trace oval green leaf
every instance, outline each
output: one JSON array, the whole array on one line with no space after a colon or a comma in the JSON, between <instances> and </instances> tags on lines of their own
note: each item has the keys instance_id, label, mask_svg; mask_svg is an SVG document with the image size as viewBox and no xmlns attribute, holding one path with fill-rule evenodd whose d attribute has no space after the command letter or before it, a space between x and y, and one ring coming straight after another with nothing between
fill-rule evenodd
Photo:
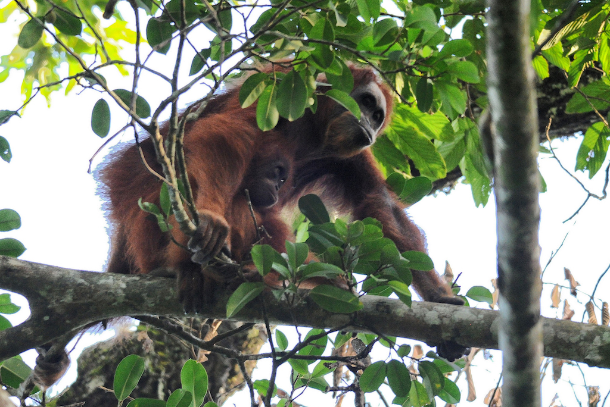
<instances>
[{"instance_id":1,"label":"oval green leaf","mask_svg":"<svg viewBox=\"0 0 610 407\"><path fill-rule=\"evenodd\" d=\"M261 294L265 287L264 283L260 282L245 282L240 285L230 297L227 303L227 318L230 318L242 309L247 304Z\"/></svg>"},{"instance_id":2,"label":"oval green leaf","mask_svg":"<svg viewBox=\"0 0 610 407\"><path fill-rule=\"evenodd\" d=\"M469 83L480 83L480 78L479 73L477 67L472 62L468 61L457 61L456 63L449 65L447 71L455 75L457 78Z\"/></svg>"},{"instance_id":3,"label":"oval green leaf","mask_svg":"<svg viewBox=\"0 0 610 407\"><path fill-rule=\"evenodd\" d=\"M440 370L434 363L427 361L419 361L418 369L421 375L423 380L423 384L430 399L432 400L434 396L438 395L443 388L445 383L445 378Z\"/></svg>"},{"instance_id":4,"label":"oval green leaf","mask_svg":"<svg viewBox=\"0 0 610 407\"><path fill-rule=\"evenodd\" d=\"M26 249L20 241L13 238L5 238L0 240L0 255L11 257L19 257Z\"/></svg>"},{"instance_id":5,"label":"oval green leaf","mask_svg":"<svg viewBox=\"0 0 610 407\"><path fill-rule=\"evenodd\" d=\"M285 75L278 87L277 98L277 108L280 115L290 121L294 121L302 116L305 110L308 96L306 86L300 74L293 70Z\"/></svg>"},{"instance_id":6,"label":"oval green leaf","mask_svg":"<svg viewBox=\"0 0 610 407\"><path fill-rule=\"evenodd\" d=\"M273 129L279 121L279 114L276 103L276 91L275 82L265 87L258 100L256 113L257 125L263 131L267 131Z\"/></svg>"},{"instance_id":7,"label":"oval green leaf","mask_svg":"<svg viewBox=\"0 0 610 407\"><path fill-rule=\"evenodd\" d=\"M8 142L4 137L0 136L0 158L9 164L12 158L12 153L10 148L10 144Z\"/></svg>"},{"instance_id":8,"label":"oval green leaf","mask_svg":"<svg viewBox=\"0 0 610 407\"><path fill-rule=\"evenodd\" d=\"M432 189L432 183L429 178L421 176L415 177L406 181L400 197L401 200L410 205L416 203L429 194Z\"/></svg>"},{"instance_id":9,"label":"oval green leaf","mask_svg":"<svg viewBox=\"0 0 610 407\"><path fill-rule=\"evenodd\" d=\"M371 392L376 391L380 387L384 380L387 372L386 365L384 361L379 361L372 364L366 368L360 378L359 382L361 390L365 392Z\"/></svg>"},{"instance_id":10,"label":"oval green leaf","mask_svg":"<svg viewBox=\"0 0 610 407\"><path fill-rule=\"evenodd\" d=\"M263 92L268 84L269 80L269 76L265 73L256 73L247 78L241 87L239 91L239 100L242 108L246 108L255 102Z\"/></svg>"},{"instance_id":11,"label":"oval green leaf","mask_svg":"<svg viewBox=\"0 0 610 407\"><path fill-rule=\"evenodd\" d=\"M401 253L405 259L409 260L409 268L416 270L423 271L429 271L434 269L434 265L432 261L428 255L424 253L417 251L409 251Z\"/></svg>"},{"instance_id":12,"label":"oval green leaf","mask_svg":"<svg viewBox=\"0 0 610 407\"><path fill-rule=\"evenodd\" d=\"M329 285L320 285L311 290L310 295L314 302L324 309L331 312L338 313L351 313L362 309L363 305L357 296L349 292L337 287Z\"/></svg>"},{"instance_id":13,"label":"oval green leaf","mask_svg":"<svg viewBox=\"0 0 610 407\"><path fill-rule=\"evenodd\" d=\"M427 112L430 110L433 100L433 86L432 81L425 77L421 77L417 82L415 94L417 102L418 109L422 112Z\"/></svg>"},{"instance_id":14,"label":"oval green leaf","mask_svg":"<svg viewBox=\"0 0 610 407\"><path fill-rule=\"evenodd\" d=\"M279 348L279 349L283 351L287 349L289 343L287 338L285 334L278 329L275 330L275 335L276 343Z\"/></svg>"},{"instance_id":15,"label":"oval green leaf","mask_svg":"<svg viewBox=\"0 0 610 407\"><path fill-rule=\"evenodd\" d=\"M140 118L144 119L149 117L151 113L151 108L147 101L141 96L137 95L136 98L136 113ZM113 90L117 96L130 108L131 105L132 92L127 90L120 89Z\"/></svg>"},{"instance_id":16,"label":"oval green leaf","mask_svg":"<svg viewBox=\"0 0 610 407\"><path fill-rule=\"evenodd\" d=\"M397 360L391 360L387 365L387 370L386 374L390 387L396 396L400 397L404 397L408 395L411 387L411 380L409 371L403 363Z\"/></svg>"},{"instance_id":17,"label":"oval green leaf","mask_svg":"<svg viewBox=\"0 0 610 407\"><path fill-rule=\"evenodd\" d=\"M205 65L207 60L211 55L211 49L207 48L202 50L196 54L192 61L189 73L189 75L193 75L201 71Z\"/></svg>"},{"instance_id":18,"label":"oval green leaf","mask_svg":"<svg viewBox=\"0 0 610 407\"><path fill-rule=\"evenodd\" d=\"M107 102L103 99L99 99L94 106L91 117L91 127L94 133L100 137L103 138L107 136L109 132L111 115L109 106Z\"/></svg>"},{"instance_id":19,"label":"oval green leaf","mask_svg":"<svg viewBox=\"0 0 610 407\"><path fill-rule=\"evenodd\" d=\"M204 367L199 363L191 359L186 362L183 367L180 374L182 389L188 391L191 395L191 406L200 406L202 404L208 388L208 376Z\"/></svg>"},{"instance_id":20,"label":"oval green leaf","mask_svg":"<svg viewBox=\"0 0 610 407\"><path fill-rule=\"evenodd\" d=\"M491 292L487 288L480 286L475 286L470 288L466 294L467 297L477 301L488 303L490 306L493 302L493 297Z\"/></svg>"},{"instance_id":21,"label":"oval green leaf","mask_svg":"<svg viewBox=\"0 0 610 407\"><path fill-rule=\"evenodd\" d=\"M44 30L43 25L39 24L36 20L31 19L24 25L19 35L18 40L18 45L22 48L27 49L33 47L40 39ZM44 23L44 18L39 17L40 18Z\"/></svg>"},{"instance_id":22,"label":"oval green leaf","mask_svg":"<svg viewBox=\"0 0 610 407\"><path fill-rule=\"evenodd\" d=\"M150 46L157 52L162 54L166 54L170 48L171 44L172 35L174 31L174 27L168 21L161 21L156 18L152 18L147 22L146 32L146 36Z\"/></svg>"},{"instance_id":23,"label":"oval green leaf","mask_svg":"<svg viewBox=\"0 0 610 407\"><path fill-rule=\"evenodd\" d=\"M127 406L128 407L166 407L166 404L164 400L155 399L149 398L136 398L138 399L131 400Z\"/></svg>"},{"instance_id":24,"label":"oval green leaf","mask_svg":"<svg viewBox=\"0 0 610 407\"><path fill-rule=\"evenodd\" d=\"M469 40L465 39L457 39L449 41L445 44L439 53L439 57L443 58L450 55L453 55L460 58L470 55L473 52L474 48L472 44Z\"/></svg>"},{"instance_id":25,"label":"oval green leaf","mask_svg":"<svg viewBox=\"0 0 610 407\"><path fill-rule=\"evenodd\" d=\"M361 117L361 113L360 108L357 102L348 94L344 92L337 89L331 89L324 94L334 100L347 109L348 109L359 121Z\"/></svg>"},{"instance_id":26,"label":"oval green leaf","mask_svg":"<svg viewBox=\"0 0 610 407\"><path fill-rule=\"evenodd\" d=\"M316 225L325 223L330 222L330 217L328 212L321 199L317 195L313 194L308 194L299 199L298 205L300 210L312 223Z\"/></svg>"},{"instance_id":27,"label":"oval green leaf","mask_svg":"<svg viewBox=\"0 0 610 407\"><path fill-rule=\"evenodd\" d=\"M63 10L58 8L54 10L56 16L55 20L53 24L58 30L64 34L73 36L80 35L82 31L82 24L81 20L74 15Z\"/></svg>"},{"instance_id":28,"label":"oval green leaf","mask_svg":"<svg viewBox=\"0 0 610 407\"><path fill-rule=\"evenodd\" d=\"M251 249L251 254L254 264L261 275L264 276L270 272L274 261L276 257L276 251L269 245L256 245Z\"/></svg>"},{"instance_id":29,"label":"oval green leaf","mask_svg":"<svg viewBox=\"0 0 610 407\"><path fill-rule=\"evenodd\" d=\"M137 355L129 355L122 360L117 367L115 372L113 386L113 390L116 397L119 401L125 400L135 388L143 373L144 369L144 362L143 358Z\"/></svg>"},{"instance_id":30,"label":"oval green leaf","mask_svg":"<svg viewBox=\"0 0 610 407\"><path fill-rule=\"evenodd\" d=\"M438 396L447 403L452 404L459 404L461 397L461 393L459 389L455 383L449 379L445 377L443 389L439 392Z\"/></svg>"},{"instance_id":31,"label":"oval green leaf","mask_svg":"<svg viewBox=\"0 0 610 407\"><path fill-rule=\"evenodd\" d=\"M12 230L19 229L21 225L21 221L20 216L17 212L11 209L2 209L0 212L0 231L4 232Z\"/></svg>"},{"instance_id":32,"label":"oval green leaf","mask_svg":"<svg viewBox=\"0 0 610 407\"><path fill-rule=\"evenodd\" d=\"M192 394L188 391L181 389L177 389L171 394L167 401L166 407L190 407L192 399Z\"/></svg>"}]
</instances>

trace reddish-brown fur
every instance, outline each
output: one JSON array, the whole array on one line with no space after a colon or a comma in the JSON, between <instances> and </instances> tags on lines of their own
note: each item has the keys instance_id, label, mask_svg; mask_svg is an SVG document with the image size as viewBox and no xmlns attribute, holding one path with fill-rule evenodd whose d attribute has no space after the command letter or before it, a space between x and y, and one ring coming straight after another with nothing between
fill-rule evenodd
<instances>
[{"instance_id":1,"label":"reddish-brown fur","mask_svg":"<svg viewBox=\"0 0 610 407\"><path fill-rule=\"evenodd\" d=\"M280 152L291 161L292 171L286 183L279 192L279 202L271 208L256 208L258 220L272 236L267 242L277 250L284 250L284 240L290 236L290 231L278 214L282 208L293 205L299 197L312 191L319 193L326 202L357 219L373 217L381 221L385 235L394 241L400 251L413 250L426 252L424 235L405 213L405 207L389 189L375 163L369 148L352 155L336 151L336 146L350 145L350 131L340 132L348 115L329 98L318 96L318 108L315 116L308 109L303 117L293 122L281 119L274 131L262 132L257 128L255 106L242 109L238 100L238 89L233 89L213 99L199 119L186 125L185 152L190 179L199 213L216 228L229 230L228 242L233 257L240 262L246 256L256 239L256 233L243 191L248 175L257 170L250 167L254 161L265 162L265 151ZM180 289L187 296L204 295L198 288L193 292L191 287L204 284L200 266L191 261L191 254L178 245L171 243L167 234L161 233L155 221L147 218L147 214L139 209L137 202L140 197L145 201L158 203L161 183L142 165L138 148L134 145L115 155L102 171L101 179L106 186L109 202L109 216L113 227L112 254L108 267L110 272L143 273L162 267L178 271L182 281ZM450 289L435 271L427 272L413 271L415 288L426 300L459 303L459 299L453 297ZM392 98L387 88L381 83L370 69L352 68L356 88L373 83L377 84L385 97L386 125L391 111ZM140 145L149 164L158 171L151 141L145 139ZM189 240L174 224L173 238L186 247ZM328 132L331 122L339 116L345 119L333 121L333 130Z\"/></svg>"}]
</instances>

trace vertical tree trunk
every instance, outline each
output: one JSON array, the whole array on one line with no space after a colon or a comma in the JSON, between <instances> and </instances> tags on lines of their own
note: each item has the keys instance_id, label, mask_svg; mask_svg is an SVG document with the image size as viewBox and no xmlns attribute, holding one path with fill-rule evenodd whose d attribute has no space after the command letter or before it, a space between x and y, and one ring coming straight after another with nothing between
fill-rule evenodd
<instances>
[{"instance_id":1,"label":"vertical tree trunk","mask_svg":"<svg viewBox=\"0 0 610 407\"><path fill-rule=\"evenodd\" d=\"M540 214L538 195L540 189L537 162L538 141L536 105L530 43L530 0L488 0L488 33L487 38L489 99L492 114L495 169L495 192L497 208L498 259L501 325L499 340L500 348L503 352L503 405L508 407L519 406L540 406L540 390L539 367L542 354L542 327L540 321L540 294L541 290L538 233Z\"/></svg>"}]
</instances>

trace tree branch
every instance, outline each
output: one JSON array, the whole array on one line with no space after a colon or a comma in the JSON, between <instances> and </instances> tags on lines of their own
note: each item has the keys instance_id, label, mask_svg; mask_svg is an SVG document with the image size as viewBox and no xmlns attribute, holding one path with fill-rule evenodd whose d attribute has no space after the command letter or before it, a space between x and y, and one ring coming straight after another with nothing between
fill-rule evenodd
<instances>
[{"instance_id":1,"label":"tree branch","mask_svg":"<svg viewBox=\"0 0 610 407\"><path fill-rule=\"evenodd\" d=\"M122 316L151 315L184 316L182 306L178 303L174 279L141 275L126 275L80 271L28 262L0 255L0 287L27 296L33 315L21 325L0 332L0 361L50 341L68 332L75 332L87 325L100 320ZM346 325L345 330L356 332L378 332L386 335L410 338L427 342L452 339L461 344L473 347L497 349L499 314L495 311L426 302L414 302L411 309L397 300L373 296L361 297L364 308L356 314L334 314L323 310L307 297L292 308L287 301L279 301L268 291L264 296L270 323L328 329ZM577 323L570 321L542 318L544 331L545 356L572 360L610 369L610 327ZM218 302L200 314L201 318L225 319L229 291L218 294ZM264 320L261 303L243 308L233 319L245 322L260 323Z\"/></svg>"}]
</instances>

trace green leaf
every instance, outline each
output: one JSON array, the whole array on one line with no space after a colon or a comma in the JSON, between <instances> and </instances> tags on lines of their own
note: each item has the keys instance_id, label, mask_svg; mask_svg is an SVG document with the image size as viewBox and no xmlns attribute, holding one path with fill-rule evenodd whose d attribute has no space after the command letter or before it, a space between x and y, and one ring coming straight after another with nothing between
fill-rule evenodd
<instances>
[{"instance_id":1,"label":"green leaf","mask_svg":"<svg viewBox=\"0 0 610 407\"><path fill-rule=\"evenodd\" d=\"M394 280L387 283L393 290L397 295L401 295L405 297L411 297L411 294L409 288L404 282Z\"/></svg>"},{"instance_id":2,"label":"green leaf","mask_svg":"<svg viewBox=\"0 0 610 407\"><path fill-rule=\"evenodd\" d=\"M588 170L590 180L599 170L605 161L610 141L610 131L603 122L597 122L590 126L587 130L577 153L577 157L575 169L581 171Z\"/></svg>"},{"instance_id":3,"label":"green leaf","mask_svg":"<svg viewBox=\"0 0 610 407\"><path fill-rule=\"evenodd\" d=\"M335 75L329 72L326 72L327 81L331 84L333 89L340 90L349 94L353 89L354 85L354 81L353 76L351 70L347 66L341 59L335 60L341 65L342 70L340 75Z\"/></svg>"},{"instance_id":4,"label":"green leaf","mask_svg":"<svg viewBox=\"0 0 610 407\"><path fill-rule=\"evenodd\" d=\"M359 382L361 390L365 392L372 392L378 390L381 385L385 379L387 370L386 365L384 361L379 361L372 364L366 368L360 378Z\"/></svg>"},{"instance_id":5,"label":"green leaf","mask_svg":"<svg viewBox=\"0 0 610 407\"><path fill-rule=\"evenodd\" d=\"M362 309L363 305L357 296L352 293L331 285L320 285L311 290L309 294L313 301L325 310L336 313L351 313Z\"/></svg>"},{"instance_id":6,"label":"green leaf","mask_svg":"<svg viewBox=\"0 0 610 407\"><path fill-rule=\"evenodd\" d=\"M170 215L172 210L171 205L171 201L169 195L169 189L168 184L164 182L161 187L160 192L160 205L162 210L164 214L168 216Z\"/></svg>"},{"instance_id":7,"label":"green leaf","mask_svg":"<svg viewBox=\"0 0 610 407\"><path fill-rule=\"evenodd\" d=\"M552 47L547 49L543 49L541 53L548 61L550 63L554 65L567 72L570 66L570 62L569 58L563 55L563 48L561 43L557 43L556 45Z\"/></svg>"},{"instance_id":8,"label":"green leaf","mask_svg":"<svg viewBox=\"0 0 610 407\"><path fill-rule=\"evenodd\" d=\"M270 245L254 245L251 251L251 254L254 264L261 275L264 276L270 272L277 253Z\"/></svg>"},{"instance_id":9,"label":"green leaf","mask_svg":"<svg viewBox=\"0 0 610 407\"><path fill-rule=\"evenodd\" d=\"M144 98L137 94L136 98L136 102L135 113L142 119L150 117L151 113L151 109L149 104ZM115 89L114 92L127 106L127 107L131 108L132 92L127 90L121 89Z\"/></svg>"},{"instance_id":10,"label":"green leaf","mask_svg":"<svg viewBox=\"0 0 610 407\"><path fill-rule=\"evenodd\" d=\"M350 95L345 92L341 91L337 89L331 89L324 94L329 97L347 109L360 121L361 115L360 108L358 104Z\"/></svg>"},{"instance_id":11,"label":"green leaf","mask_svg":"<svg viewBox=\"0 0 610 407\"><path fill-rule=\"evenodd\" d=\"M18 40L18 44L21 48L26 49L33 47L40 39L44 30L43 25L39 24L35 19L31 19L24 25L19 35ZM44 17L37 17L41 19L44 24Z\"/></svg>"},{"instance_id":12,"label":"green leaf","mask_svg":"<svg viewBox=\"0 0 610 407\"><path fill-rule=\"evenodd\" d=\"M256 113L257 125L263 131L267 131L273 129L279 121L279 114L276 103L276 91L275 82L265 87L258 100Z\"/></svg>"},{"instance_id":13,"label":"green leaf","mask_svg":"<svg viewBox=\"0 0 610 407\"><path fill-rule=\"evenodd\" d=\"M119 401L125 400L136 387L144 371L144 362L143 358L137 355L129 355L122 360L117 367L115 372L113 386L113 390L116 397Z\"/></svg>"},{"instance_id":14,"label":"green leaf","mask_svg":"<svg viewBox=\"0 0 610 407\"><path fill-rule=\"evenodd\" d=\"M330 222L330 217L326 208L321 200L317 195L313 194L309 194L300 198L298 203L299 209L313 224L317 225L325 223Z\"/></svg>"},{"instance_id":15,"label":"green leaf","mask_svg":"<svg viewBox=\"0 0 610 407\"><path fill-rule=\"evenodd\" d=\"M457 57L465 57L469 55L474 51L474 47L470 41L466 39L457 39L449 41L445 44L439 53L438 58L444 58L448 56L453 55Z\"/></svg>"},{"instance_id":16,"label":"green leaf","mask_svg":"<svg viewBox=\"0 0 610 407\"><path fill-rule=\"evenodd\" d=\"M4 294L0 294L0 313L3 314L13 314L17 312L22 308L12 303L10 298L10 294L6 293Z\"/></svg>"},{"instance_id":17,"label":"green leaf","mask_svg":"<svg viewBox=\"0 0 610 407\"><path fill-rule=\"evenodd\" d=\"M253 382L253 386L255 390L259 393L260 396L265 397L266 397L270 385L270 381L266 379L261 379L263 380L257 380ZM277 386L274 385L273 391L273 395L275 395L277 391Z\"/></svg>"},{"instance_id":18,"label":"green leaf","mask_svg":"<svg viewBox=\"0 0 610 407\"><path fill-rule=\"evenodd\" d=\"M18 213L11 209L2 209L0 212L0 231L4 232L21 228L21 219Z\"/></svg>"},{"instance_id":19,"label":"green leaf","mask_svg":"<svg viewBox=\"0 0 610 407\"><path fill-rule=\"evenodd\" d=\"M432 189L432 183L427 177L419 176L406 180L401 194L400 195L400 199L406 203L411 205L419 201L423 198L429 194Z\"/></svg>"},{"instance_id":20,"label":"green leaf","mask_svg":"<svg viewBox=\"0 0 610 407\"><path fill-rule=\"evenodd\" d=\"M435 86L439 93L439 95L443 104L442 108L445 113L452 118L456 118L452 111L453 110L459 114L464 114L466 107L466 98L460 89L456 86L439 80L435 82Z\"/></svg>"},{"instance_id":21,"label":"green leaf","mask_svg":"<svg viewBox=\"0 0 610 407\"><path fill-rule=\"evenodd\" d=\"M285 244L286 249L286 253L288 257L289 264L293 271L295 270L304 263L307 258L309 251L308 247L306 243L295 243L290 241L286 241Z\"/></svg>"},{"instance_id":22,"label":"green leaf","mask_svg":"<svg viewBox=\"0 0 610 407\"><path fill-rule=\"evenodd\" d=\"M246 108L255 102L263 92L267 86L269 81L269 76L264 73L257 73L248 77L245 81L241 87L239 91L239 100L242 108Z\"/></svg>"},{"instance_id":23,"label":"green leaf","mask_svg":"<svg viewBox=\"0 0 610 407\"><path fill-rule=\"evenodd\" d=\"M215 402L209 401L211 402L207 402L203 407L219 407Z\"/></svg>"},{"instance_id":24,"label":"green leaf","mask_svg":"<svg viewBox=\"0 0 610 407\"><path fill-rule=\"evenodd\" d=\"M14 116L18 116L19 118L19 115L17 111L5 110L0 110L0 125L2 125L6 123L10 118Z\"/></svg>"},{"instance_id":25,"label":"green leaf","mask_svg":"<svg viewBox=\"0 0 610 407\"><path fill-rule=\"evenodd\" d=\"M23 244L19 241L15 239L11 238L0 239L0 255L11 257L19 257L26 249Z\"/></svg>"},{"instance_id":26,"label":"green leaf","mask_svg":"<svg viewBox=\"0 0 610 407\"><path fill-rule=\"evenodd\" d=\"M361 16L364 18L365 22L369 22L371 18L376 19L379 17L381 8L380 0L357 0L356 2Z\"/></svg>"},{"instance_id":27,"label":"green leaf","mask_svg":"<svg viewBox=\"0 0 610 407\"><path fill-rule=\"evenodd\" d=\"M302 280L306 280L312 278L318 277L322 277L326 278L330 280L344 274L344 271L340 268L332 264L327 263L315 262L311 262L303 268L298 277Z\"/></svg>"},{"instance_id":28,"label":"green leaf","mask_svg":"<svg viewBox=\"0 0 610 407\"><path fill-rule=\"evenodd\" d=\"M7 329L13 327L13 326L9 320L4 317L0 315L0 331L6 330Z\"/></svg>"},{"instance_id":29,"label":"green leaf","mask_svg":"<svg viewBox=\"0 0 610 407\"><path fill-rule=\"evenodd\" d=\"M305 83L298 72L292 70L285 75L278 87L277 98L277 107L279 115L291 121L293 121L301 117L304 113L308 97L307 90Z\"/></svg>"},{"instance_id":30,"label":"green leaf","mask_svg":"<svg viewBox=\"0 0 610 407\"><path fill-rule=\"evenodd\" d=\"M434 363L427 361L419 361L418 369L422 377L424 386L431 401L434 397L434 396L438 395L443 388L445 382L444 379L445 379L442 373L438 367Z\"/></svg>"},{"instance_id":31,"label":"green leaf","mask_svg":"<svg viewBox=\"0 0 610 407\"><path fill-rule=\"evenodd\" d=\"M58 8L55 8L54 11L56 17L53 24L58 30L64 34L73 36L80 35L82 31L82 24L81 20L72 14Z\"/></svg>"},{"instance_id":32,"label":"green leaf","mask_svg":"<svg viewBox=\"0 0 610 407\"><path fill-rule=\"evenodd\" d=\"M335 337L334 348L336 349L340 348L343 344L347 343L347 342L352 336L351 332L338 332L336 338Z\"/></svg>"},{"instance_id":33,"label":"green leaf","mask_svg":"<svg viewBox=\"0 0 610 407\"><path fill-rule=\"evenodd\" d=\"M328 44L313 42L314 51L312 51L311 56L313 63L317 65L321 70L325 70L331 66L334 60L334 54L330 45ZM323 18L318 20L309 33L309 38L313 40L322 40L331 43L335 40L335 35L332 23L327 19Z\"/></svg>"},{"instance_id":34,"label":"green leaf","mask_svg":"<svg viewBox=\"0 0 610 407\"><path fill-rule=\"evenodd\" d=\"M199 363L191 359L186 362L182 368L180 376L182 388L190 393L192 397L190 407L200 407L208 390L208 376L204 367Z\"/></svg>"},{"instance_id":35,"label":"green leaf","mask_svg":"<svg viewBox=\"0 0 610 407\"><path fill-rule=\"evenodd\" d=\"M411 346L407 345L401 345L397 351L398 356L402 357L406 357L410 354L411 350Z\"/></svg>"},{"instance_id":36,"label":"green leaf","mask_svg":"<svg viewBox=\"0 0 610 407\"><path fill-rule=\"evenodd\" d=\"M430 140L412 128L404 126L396 122L392 122L386 131L388 137L401 152L413 160L422 175L434 179L438 179L443 178L446 174L446 170L444 161Z\"/></svg>"},{"instance_id":37,"label":"green leaf","mask_svg":"<svg viewBox=\"0 0 610 407\"><path fill-rule=\"evenodd\" d=\"M491 292L487 288L480 286L475 286L470 288L466 294L467 297L480 302L485 302L491 305L493 302L493 297Z\"/></svg>"},{"instance_id":38,"label":"green leaf","mask_svg":"<svg viewBox=\"0 0 610 407\"><path fill-rule=\"evenodd\" d=\"M191 393L182 389L177 389L171 394L167 401L166 407L189 407L193 398Z\"/></svg>"},{"instance_id":39,"label":"green leaf","mask_svg":"<svg viewBox=\"0 0 610 407\"><path fill-rule=\"evenodd\" d=\"M397 360L391 360L387 365L387 369L386 374L388 381L390 387L396 396L403 397L408 396L411 386L411 380L409 371L403 363Z\"/></svg>"},{"instance_id":40,"label":"green leaf","mask_svg":"<svg viewBox=\"0 0 610 407\"><path fill-rule=\"evenodd\" d=\"M32 369L24 362L22 361L20 357L16 356L3 362L0 368L0 376L3 384L11 387L15 389L18 389L20 385L25 379L29 377Z\"/></svg>"},{"instance_id":41,"label":"green leaf","mask_svg":"<svg viewBox=\"0 0 610 407\"><path fill-rule=\"evenodd\" d=\"M549 68L547 60L542 56L538 55L532 61L534 69L540 79L544 79L548 77L549 77Z\"/></svg>"},{"instance_id":42,"label":"green leaf","mask_svg":"<svg viewBox=\"0 0 610 407\"><path fill-rule=\"evenodd\" d=\"M260 282L245 282L240 285L230 297L227 303L227 318L230 318L240 311L243 307L262 293L265 287L264 283Z\"/></svg>"},{"instance_id":43,"label":"green leaf","mask_svg":"<svg viewBox=\"0 0 610 407\"><path fill-rule=\"evenodd\" d=\"M94 106L91 117L91 127L94 133L100 137L103 138L107 136L109 132L111 115L109 106L107 102L103 99L99 99Z\"/></svg>"},{"instance_id":44,"label":"green leaf","mask_svg":"<svg viewBox=\"0 0 610 407\"><path fill-rule=\"evenodd\" d=\"M305 341L312 337L320 335L318 339L311 341L310 344L301 349L298 353L298 355L307 356L321 356L324 352L328 343L328 337L325 331L321 329L312 329L306 334ZM305 361L309 364L313 363L314 359L310 361Z\"/></svg>"},{"instance_id":45,"label":"green leaf","mask_svg":"<svg viewBox=\"0 0 610 407\"><path fill-rule=\"evenodd\" d=\"M128 403L127 407L166 407L166 402L163 400L148 398L139 398L132 400Z\"/></svg>"},{"instance_id":46,"label":"green leaf","mask_svg":"<svg viewBox=\"0 0 610 407\"><path fill-rule=\"evenodd\" d=\"M169 21L162 21L156 18L150 18L147 24L146 31L146 36L150 46L157 52L165 55L169 50L171 45L171 41L174 30L174 28Z\"/></svg>"},{"instance_id":47,"label":"green leaf","mask_svg":"<svg viewBox=\"0 0 610 407\"><path fill-rule=\"evenodd\" d=\"M375 46L379 46L386 45L392 43L395 39L398 33L398 27L396 21L392 18L388 18L381 20L377 21L373 26L373 41Z\"/></svg>"},{"instance_id":48,"label":"green leaf","mask_svg":"<svg viewBox=\"0 0 610 407\"><path fill-rule=\"evenodd\" d=\"M608 96L610 93L610 79L605 77L580 89L585 96L578 92L573 95L566 105L566 113L586 113L595 110L605 110L610 108L610 99Z\"/></svg>"},{"instance_id":49,"label":"green leaf","mask_svg":"<svg viewBox=\"0 0 610 407\"><path fill-rule=\"evenodd\" d=\"M433 100L433 82L426 77L421 77L417 82L415 94L417 102L418 109L422 112L427 112L430 110Z\"/></svg>"},{"instance_id":50,"label":"green leaf","mask_svg":"<svg viewBox=\"0 0 610 407\"><path fill-rule=\"evenodd\" d=\"M425 253L417 251L407 251L402 253L402 255L405 259L409 260L409 268L416 270L425 271L429 271L434 269L434 265L432 261L429 256Z\"/></svg>"},{"instance_id":51,"label":"green leaf","mask_svg":"<svg viewBox=\"0 0 610 407\"><path fill-rule=\"evenodd\" d=\"M206 64L207 59L211 56L211 48L205 48L195 55L192 61L189 73L189 75L193 75L201 71Z\"/></svg>"},{"instance_id":52,"label":"green leaf","mask_svg":"<svg viewBox=\"0 0 610 407\"><path fill-rule=\"evenodd\" d=\"M447 403L452 404L458 404L461 398L461 394L459 389L455 383L449 379L445 377L444 380L444 385L443 389L439 392L438 396Z\"/></svg>"},{"instance_id":53,"label":"green leaf","mask_svg":"<svg viewBox=\"0 0 610 407\"><path fill-rule=\"evenodd\" d=\"M279 349L283 351L287 349L289 343L287 338L283 332L282 332L278 329L275 330L275 337L277 346L278 344Z\"/></svg>"},{"instance_id":54,"label":"green leaf","mask_svg":"<svg viewBox=\"0 0 610 407\"><path fill-rule=\"evenodd\" d=\"M448 66L447 71L455 75L457 78L469 83L480 83L480 78L479 73L477 67L472 62L468 61L458 61Z\"/></svg>"},{"instance_id":55,"label":"green leaf","mask_svg":"<svg viewBox=\"0 0 610 407\"><path fill-rule=\"evenodd\" d=\"M298 373L302 375L308 375L309 373L308 364L306 360L298 359L289 359L288 362L293 369Z\"/></svg>"}]
</instances>

